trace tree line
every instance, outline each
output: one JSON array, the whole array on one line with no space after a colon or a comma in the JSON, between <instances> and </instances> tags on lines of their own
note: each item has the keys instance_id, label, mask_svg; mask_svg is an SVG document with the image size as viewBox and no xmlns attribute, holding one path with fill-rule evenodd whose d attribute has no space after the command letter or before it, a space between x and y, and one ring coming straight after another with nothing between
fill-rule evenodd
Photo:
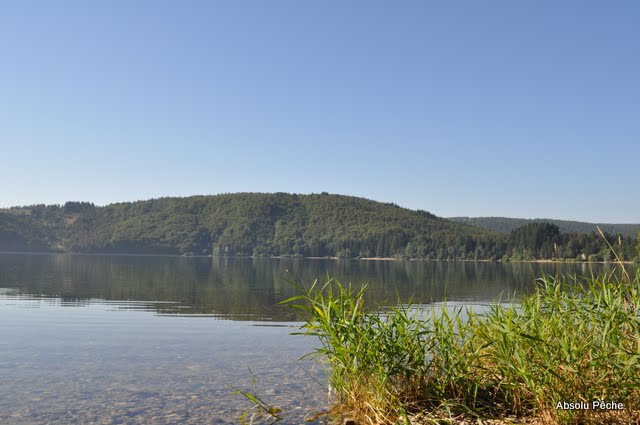
<instances>
[{"instance_id":1,"label":"tree line","mask_svg":"<svg viewBox=\"0 0 640 425\"><path fill-rule=\"evenodd\" d=\"M361 198L323 193L307 195L287 194L240 193L180 198L160 198L143 201L119 203L98 207L90 203L70 201L63 205L37 205L0 210L0 251L49 251L95 253L129 253L197 255L327 257L358 258L369 257L404 258L438 260L522 260L543 259L612 260L610 245L616 248L624 259L638 257L640 247L634 237L604 233L604 237L596 233L562 232L554 223L534 222L518 227L507 234L437 217L429 212L406 209L394 204L381 203Z\"/></svg>"},{"instance_id":2,"label":"tree line","mask_svg":"<svg viewBox=\"0 0 640 425\"><path fill-rule=\"evenodd\" d=\"M635 238L640 230L640 223L634 224L589 223L585 222L542 218L530 219L499 217L451 217L450 220L497 231L503 233L509 233L518 228L530 223L550 223L556 225L562 233L589 233L595 231L597 225L603 232L613 235L619 234L625 237Z\"/></svg>"}]
</instances>

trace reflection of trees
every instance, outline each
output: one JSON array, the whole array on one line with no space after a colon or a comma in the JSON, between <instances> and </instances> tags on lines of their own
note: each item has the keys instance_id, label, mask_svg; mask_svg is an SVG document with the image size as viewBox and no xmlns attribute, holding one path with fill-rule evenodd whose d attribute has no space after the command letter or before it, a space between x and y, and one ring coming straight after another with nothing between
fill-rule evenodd
<instances>
[{"instance_id":1,"label":"reflection of trees","mask_svg":"<svg viewBox=\"0 0 640 425\"><path fill-rule=\"evenodd\" d=\"M404 302L410 299L423 302L452 301L487 301L528 292L534 287L534 280L540 273L589 275L604 271L606 266L581 264L534 264L522 263L508 264L460 262L324 260L206 257L71 255L4 255L0 256L0 287L18 288L21 293L59 297L68 305L85 305L93 299L139 301L130 307L150 309L162 314L204 314L242 320L294 320L295 316L286 307L278 306L278 302L295 294L295 289L284 279L309 284L316 279L323 280L328 274L344 282L367 283L369 287L369 300L372 305L395 303L399 297Z\"/></svg>"}]
</instances>

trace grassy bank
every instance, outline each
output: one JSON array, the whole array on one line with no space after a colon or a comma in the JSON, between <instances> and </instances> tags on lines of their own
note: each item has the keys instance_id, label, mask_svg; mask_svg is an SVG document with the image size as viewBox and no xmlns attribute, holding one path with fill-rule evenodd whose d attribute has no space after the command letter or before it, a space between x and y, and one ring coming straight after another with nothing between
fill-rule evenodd
<instances>
[{"instance_id":1,"label":"grassy bank","mask_svg":"<svg viewBox=\"0 0 640 425\"><path fill-rule=\"evenodd\" d=\"M365 303L366 287L356 288L329 278L325 285L317 284L301 289L302 294L285 301L299 311L304 321L303 334L318 337L322 345L310 355L328 364L330 391L336 399L336 411L347 412L359 423L390 423L407 422L416 415L428 418L532 416L546 423L637 423L640 418L640 274L634 278L606 276L587 280L543 278L538 281L535 293L519 300L518 304L496 304L482 314L466 309L437 308L433 309L411 305L389 308L368 308ZM599 405L593 401L619 404ZM602 410L602 406L615 408Z\"/></svg>"}]
</instances>

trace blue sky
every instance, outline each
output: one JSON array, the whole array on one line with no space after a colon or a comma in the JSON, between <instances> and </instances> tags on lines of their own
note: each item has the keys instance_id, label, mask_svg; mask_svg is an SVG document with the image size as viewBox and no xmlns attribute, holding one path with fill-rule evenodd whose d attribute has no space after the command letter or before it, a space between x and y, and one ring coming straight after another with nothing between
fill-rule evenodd
<instances>
[{"instance_id":1,"label":"blue sky","mask_svg":"<svg viewBox=\"0 0 640 425\"><path fill-rule=\"evenodd\" d=\"M640 222L640 167L640 3L633 1L601 2L579 1L251 1L152 1L15 1L2 3L0 17L0 207L81 199L99 204L167 196L247 192L341 193L365 197L448 216L548 217L603 222Z\"/></svg>"}]
</instances>

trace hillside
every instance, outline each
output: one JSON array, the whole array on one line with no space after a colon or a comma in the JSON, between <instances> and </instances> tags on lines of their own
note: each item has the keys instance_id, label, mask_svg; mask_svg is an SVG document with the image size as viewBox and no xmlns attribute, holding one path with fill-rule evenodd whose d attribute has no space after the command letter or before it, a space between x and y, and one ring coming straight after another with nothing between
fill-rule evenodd
<instances>
[{"instance_id":1,"label":"hillside","mask_svg":"<svg viewBox=\"0 0 640 425\"><path fill-rule=\"evenodd\" d=\"M596 227L582 222L583 228L558 220L477 219L459 218L455 221L437 217L427 212L350 196L323 194L304 195L281 193L239 193L210 196L195 196L183 198L162 198L143 201L118 203L101 207L85 202L68 202L64 205L38 205L0 210L0 251L150 254L324 257L384 257L425 259L474 260L482 259L523 260L559 258L573 260L608 260L613 257L609 245L614 245L625 260L637 257L640 249L630 227L625 236L617 238L619 227L602 227L606 233L606 241L591 230ZM575 229L590 229L583 234Z\"/></svg>"},{"instance_id":2,"label":"hillside","mask_svg":"<svg viewBox=\"0 0 640 425\"><path fill-rule=\"evenodd\" d=\"M499 233L449 221L423 211L414 211L397 206L349 196L322 194L302 195L279 193L275 194L243 193L210 196L196 196L184 198L165 198L114 204L102 207L80 202L70 202L64 205L20 207L2 210L0 214L0 249L20 251L58 250L64 252L214 255L383 257L440 258L499 258L505 248Z\"/></svg>"},{"instance_id":3,"label":"hillside","mask_svg":"<svg viewBox=\"0 0 640 425\"><path fill-rule=\"evenodd\" d=\"M602 231L613 235L620 234L624 236L634 238L640 230L640 224L622 224L592 223L573 221L550 219L529 219L498 217L452 217L447 219L457 222L488 229L503 233L509 233L518 228L531 223L546 223L556 224L562 233L584 233L588 234L596 231L596 226L599 226Z\"/></svg>"},{"instance_id":4,"label":"hillside","mask_svg":"<svg viewBox=\"0 0 640 425\"><path fill-rule=\"evenodd\" d=\"M23 214L0 211L0 251L37 251L50 250L51 246L43 232L43 227L32 218L30 214Z\"/></svg>"}]
</instances>

